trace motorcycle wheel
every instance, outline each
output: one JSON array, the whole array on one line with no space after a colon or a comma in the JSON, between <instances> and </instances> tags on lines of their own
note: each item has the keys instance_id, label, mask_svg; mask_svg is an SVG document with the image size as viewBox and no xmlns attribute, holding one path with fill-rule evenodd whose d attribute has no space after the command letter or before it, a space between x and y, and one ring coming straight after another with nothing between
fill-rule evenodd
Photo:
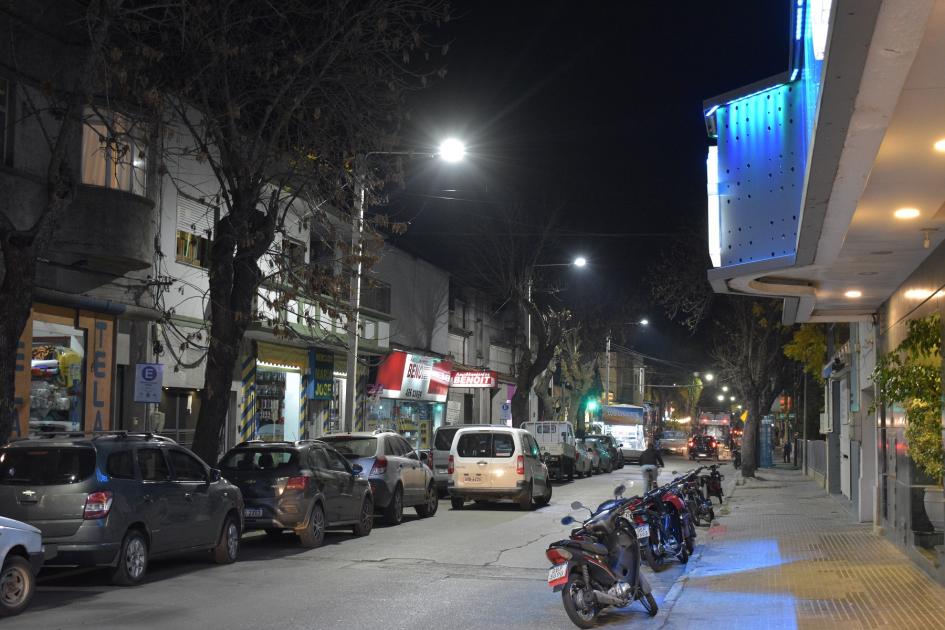
<instances>
[{"instance_id":1,"label":"motorcycle wheel","mask_svg":"<svg viewBox=\"0 0 945 630\"><path fill-rule=\"evenodd\" d=\"M689 559L688 544L683 544L677 557L681 565L682 564L687 564Z\"/></svg>"},{"instance_id":2,"label":"motorcycle wheel","mask_svg":"<svg viewBox=\"0 0 945 630\"><path fill-rule=\"evenodd\" d=\"M685 538L685 548L687 552L687 555L691 555L694 550L694 539L691 535Z\"/></svg>"},{"instance_id":3,"label":"motorcycle wheel","mask_svg":"<svg viewBox=\"0 0 945 630\"><path fill-rule=\"evenodd\" d=\"M586 629L595 627L595 620L599 612L596 603L586 602L584 598L590 594L591 589L584 583L584 579L580 574L572 573L569 577L568 582L562 590L562 599L565 610L570 620L579 628Z\"/></svg>"},{"instance_id":4,"label":"motorcycle wheel","mask_svg":"<svg viewBox=\"0 0 945 630\"><path fill-rule=\"evenodd\" d=\"M644 560L652 571L657 572L663 567L663 557L654 550L652 544L647 544L644 550Z\"/></svg>"},{"instance_id":5,"label":"motorcycle wheel","mask_svg":"<svg viewBox=\"0 0 945 630\"><path fill-rule=\"evenodd\" d=\"M710 523L715 520L714 509L710 506L708 509L708 517L709 523Z\"/></svg>"},{"instance_id":6,"label":"motorcycle wheel","mask_svg":"<svg viewBox=\"0 0 945 630\"><path fill-rule=\"evenodd\" d=\"M696 526L701 526L700 511L697 506L690 504L689 507L692 519L693 524Z\"/></svg>"},{"instance_id":7,"label":"motorcycle wheel","mask_svg":"<svg viewBox=\"0 0 945 630\"><path fill-rule=\"evenodd\" d=\"M648 615L652 617L657 615L659 610L657 603L652 593L647 593L641 599L644 609L647 611Z\"/></svg>"}]
</instances>

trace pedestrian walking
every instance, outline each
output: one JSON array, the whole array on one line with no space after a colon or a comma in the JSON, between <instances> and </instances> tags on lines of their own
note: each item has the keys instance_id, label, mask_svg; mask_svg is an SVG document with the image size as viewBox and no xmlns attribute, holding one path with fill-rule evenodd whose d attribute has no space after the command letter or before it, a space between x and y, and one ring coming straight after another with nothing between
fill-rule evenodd
<instances>
[{"instance_id":1,"label":"pedestrian walking","mask_svg":"<svg viewBox=\"0 0 945 630\"><path fill-rule=\"evenodd\" d=\"M792 445L790 441L785 441L783 447L783 463L791 463L791 455Z\"/></svg>"}]
</instances>

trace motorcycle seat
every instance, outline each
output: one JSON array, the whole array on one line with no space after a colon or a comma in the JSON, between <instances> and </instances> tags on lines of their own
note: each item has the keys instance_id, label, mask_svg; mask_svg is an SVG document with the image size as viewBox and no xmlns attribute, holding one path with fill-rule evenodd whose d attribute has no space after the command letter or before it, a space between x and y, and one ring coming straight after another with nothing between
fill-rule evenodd
<instances>
[{"instance_id":1,"label":"motorcycle seat","mask_svg":"<svg viewBox=\"0 0 945 630\"><path fill-rule=\"evenodd\" d=\"M569 540L565 544L565 546L581 549L590 553L605 556L608 554L608 550L606 546L601 544L588 541Z\"/></svg>"}]
</instances>

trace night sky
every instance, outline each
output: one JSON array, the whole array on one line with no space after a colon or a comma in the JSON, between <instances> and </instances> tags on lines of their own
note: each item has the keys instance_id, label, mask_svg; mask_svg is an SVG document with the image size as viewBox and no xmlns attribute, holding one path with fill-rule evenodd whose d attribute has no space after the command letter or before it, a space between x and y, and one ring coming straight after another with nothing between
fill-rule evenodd
<instances>
[{"instance_id":1,"label":"night sky","mask_svg":"<svg viewBox=\"0 0 945 630\"><path fill-rule=\"evenodd\" d=\"M654 325L627 342L642 350L665 357L686 334L664 319L648 301L644 278L649 259L671 235L689 232L704 234L706 135L701 112L704 99L782 71L787 67L789 3L782 0L573 2L454 2L456 19L436 36L450 43L446 77L413 99L412 139L433 144L446 135L464 137L471 155L464 165L410 167L406 189L396 194L391 205L400 218L412 223L398 243L461 276L463 261L455 255L458 246L505 206L516 203L526 208L536 226L548 221L547 212L556 210L558 245L545 253L546 262L565 262L582 253L592 262L585 271L563 270L567 300L613 300L615 295L631 295ZM570 282L567 274L583 274L578 282Z\"/></svg>"}]
</instances>

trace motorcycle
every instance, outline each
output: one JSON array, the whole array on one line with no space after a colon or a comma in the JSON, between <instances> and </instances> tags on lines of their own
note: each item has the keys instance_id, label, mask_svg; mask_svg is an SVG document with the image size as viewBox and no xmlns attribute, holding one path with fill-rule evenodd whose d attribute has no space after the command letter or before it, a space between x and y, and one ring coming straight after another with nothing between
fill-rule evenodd
<instances>
[{"instance_id":1,"label":"motorcycle","mask_svg":"<svg viewBox=\"0 0 945 630\"><path fill-rule=\"evenodd\" d=\"M736 448L732 448L733 465L736 470L740 468L741 464L741 456L740 449Z\"/></svg>"},{"instance_id":2,"label":"motorcycle","mask_svg":"<svg viewBox=\"0 0 945 630\"><path fill-rule=\"evenodd\" d=\"M670 558L675 557L684 565L694 549L695 531L687 505L676 492L672 483L652 491L631 502L630 506L650 527L650 535L643 555L650 568L656 571Z\"/></svg>"},{"instance_id":3,"label":"motorcycle","mask_svg":"<svg viewBox=\"0 0 945 630\"><path fill-rule=\"evenodd\" d=\"M718 470L718 465L711 465L709 475L702 475L699 480L705 488L707 497L711 497L715 496L721 505L723 498L723 494L722 481L724 477Z\"/></svg>"},{"instance_id":4,"label":"motorcycle","mask_svg":"<svg viewBox=\"0 0 945 630\"><path fill-rule=\"evenodd\" d=\"M591 515L572 531L569 538L552 543L545 552L552 565L548 575L548 583L555 593L561 591L564 608L570 620L579 628L592 628L599 613L606 607L624 608L639 599L650 616L658 614L658 607L650 586L640 569L640 540L648 538L650 533L648 525L635 523L638 511L630 507L635 498L623 499L624 485L615 488L615 499L604 502L594 512L579 502L571 503L572 510L587 509ZM562 524L569 525L579 521L569 515L560 520Z\"/></svg>"},{"instance_id":5,"label":"motorcycle","mask_svg":"<svg viewBox=\"0 0 945 630\"><path fill-rule=\"evenodd\" d=\"M698 474L706 467L700 467L688 473L680 485L692 518L692 521L695 526L710 525L714 517L714 510L710 499L703 494L702 489L703 486L702 479Z\"/></svg>"}]
</instances>

